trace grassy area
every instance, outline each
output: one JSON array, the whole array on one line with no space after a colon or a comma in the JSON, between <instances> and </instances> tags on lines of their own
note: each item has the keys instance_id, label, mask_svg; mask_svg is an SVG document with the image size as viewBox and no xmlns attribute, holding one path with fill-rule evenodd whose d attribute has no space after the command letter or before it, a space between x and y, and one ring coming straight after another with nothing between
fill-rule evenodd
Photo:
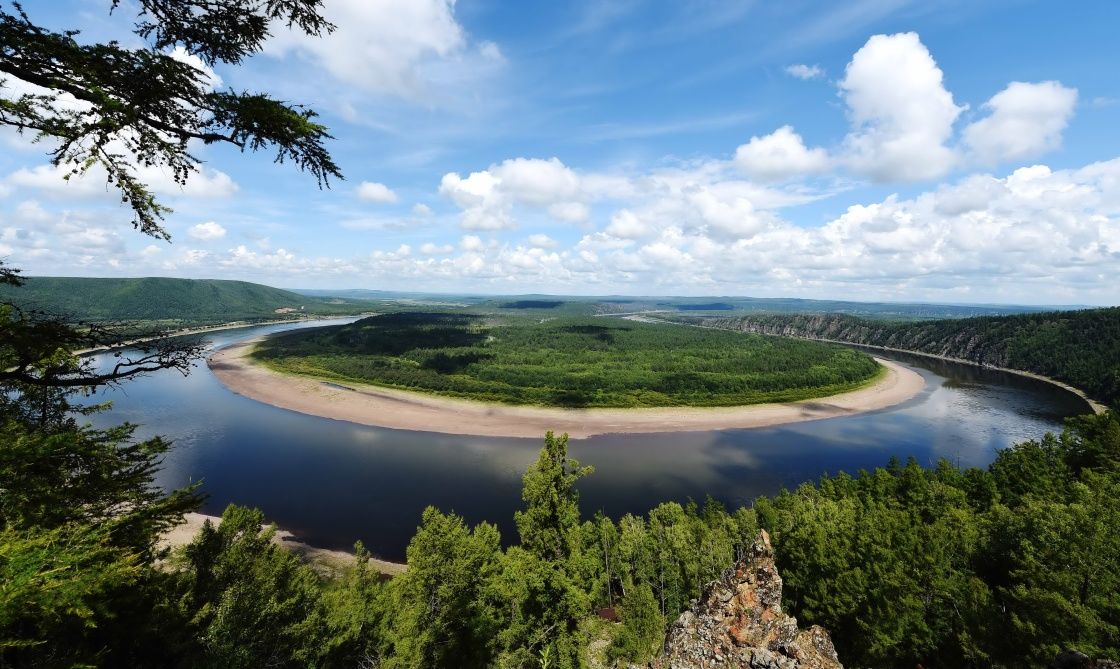
<instances>
[{"instance_id":1,"label":"grassy area","mask_svg":"<svg viewBox=\"0 0 1120 669\"><path fill-rule=\"evenodd\" d=\"M811 342L670 325L583 317L565 317L552 319L502 318L463 313L388 313L347 325L295 332L267 339L252 355L278 371L509 404L575 407L728 406L807 399L855 389L874 379L881 369L868 355L843 347Z\"/></svg>"}]
</instances>

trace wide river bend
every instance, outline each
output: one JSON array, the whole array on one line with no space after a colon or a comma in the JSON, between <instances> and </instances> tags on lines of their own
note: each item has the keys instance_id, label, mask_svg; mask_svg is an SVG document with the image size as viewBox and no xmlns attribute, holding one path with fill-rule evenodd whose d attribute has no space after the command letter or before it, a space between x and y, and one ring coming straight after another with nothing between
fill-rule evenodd
<instances>
[{"instance_id":1,"label":"wide river bend","mask_svg":"<svg viewBox=\"0 0 1120 669\"><path fill-rule=\"evenodd\" d=\"M291 412L239 396L224 388L202 363L187 377L167 370L100 393L89 401L113 400L113 410L92 418L95 425L138 422L140 436L163 435L175 441L158 482L168 488L201 479L208 498L202 511L217 514L229 503L261 507L268 518L316 546L347 549L359 538L376 556L399 561L427 505L462 514L468 522L491 521L498 525L507 541L514 539L513 512L520 507L521 475L540 449L540 440L460 436L369 427ZM926 466L944 457L962 466L986 466L1008 444L1060 430L1063 418L1090 411L1083 399L1054 385L1017 375L916 356L875 351L877 355L904 363L925 377L926 389L905 403L875 412L767 428L681 433L600 436L571 442L570 455L596 468L579 486L585 517L599 510L616 518L627 512L643 513L662 501L713 498L735 506L838 470L853 472L886 464L890 456L913 457ZM207 333L204 337L217 348L272 332L344 322L348 320L261 326ZM109 354L98 354L95 364L109 364Z\"/></svg>"}]
</instances>

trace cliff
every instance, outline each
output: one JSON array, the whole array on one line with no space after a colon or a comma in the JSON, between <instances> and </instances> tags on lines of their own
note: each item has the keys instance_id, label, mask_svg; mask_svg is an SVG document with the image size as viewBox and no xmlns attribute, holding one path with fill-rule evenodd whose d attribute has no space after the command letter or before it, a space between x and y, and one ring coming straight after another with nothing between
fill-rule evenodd
<instances>
[{"instance_id":1,"label":"cliff","mask_svg":"<svg viewBox=\"0 0 1120 669\"><path fill-rule=\"evenodd\" d=\"M909 322L872 320L837 314L801 315L758 315L685 319L701 326L778 336L819 339L902 350L971 362L983 366L1005 368L1041 375L1069 384L1108 405L1120 400L1120 307L1088 310Z\"/></svg>"},{"instance_id":2,"label":"cliff","mask_svg":"<svg viewBox=\"0 0 1120 669\"><path fill-rule=\"evenodd\" d=\"M799 631L796 619L786 614L781 607L782 580L777 570L768 533L761 531L748 556L720 579L708 585L702 597L670 627L663 654L653 665L659 669L843 669L827 631L817 626Z\"/></svg>"}]
</instances>

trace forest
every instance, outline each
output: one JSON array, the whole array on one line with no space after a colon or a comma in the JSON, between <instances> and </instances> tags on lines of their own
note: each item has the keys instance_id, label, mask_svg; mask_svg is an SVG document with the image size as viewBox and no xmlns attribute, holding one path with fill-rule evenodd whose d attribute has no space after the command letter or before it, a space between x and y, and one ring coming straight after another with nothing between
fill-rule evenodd
<instances>
[{"instance_id":1,"label":"forest","mask_svg":"<svg viewBox=\"0 0 1120 669\"><path fill-rule=\"evenodd\" d=\"M253 357L280 371L502 403L580 407L724 406L805 399L856 389L878 375L880 367L866 354L838 346L773 337L601 318L497 319L464 313L413 312L378 315L347 325L309 330L270 338L258 345Z\"/></svg>"},{"instance_id":2,"label":"forest","mask_svg":"<svg viewBox=\"0 0 1120 669\"><path fill-rule=\"evenodd\" d=\"M10 303L26 310L34 310L62 317L73 323L112 323L173 328L225 323L233 321L258 321L305 315L345 315L362 313L370 307L364 302L306 296L262 285L240 281L161 278L110 279L104 278L31 277L23 280L19 287L0 284L0 303ZM291 314L276 313L276 309L292 309Z\"/></svg>"},{"instance_id":3,"label":"forest","mask_svg":"<svg viewBox=\"0 0 1120 669\"><path fill-rule=\"evenodd\" d=\"M771 532L785 584L785 607L803 622L828 628L845 665L872 667L928 666L989 667L1041 666L1069 646L1098 657L1120 658L1120 422L1115 413L1072 419L1064 433L1006 448L987 469L959 469L945 460L930 469L894 460L871 472L840 473L731 511L714 502L667 501L645 514L612 519L579 508L578 481L594 472L567 457L566 436L547 435L538 460L524 473L523 508L515 514L517 537L505 543L494 525L469 526L455 514L427 508L407 551L408 570L387 582L372 569L360 544L351 567L326 577L270 541L273 531L260 511L230 506L218 526L207 524L188 546L169 554L157 544L158 535L199 503L197 486L164 494L151 487L166 440L133 441L132 426L97 431L68 422L48 429L30 424L6 408L2 427L0 519L0 667L130 666L233 667L584 667L590 662L646 661L658 650L667 623L744 552L760 527ZM603 606L617 609L622 621L613 624L594 615Z\"/></svg>"},{"instance_id":4,"label":"forest","mask_svg":"<svg viewBox=\"0 0 1120 669\"><path fill-rule=\"evenodd\" d=\"M1102 403L1112 405L1120 400L1120 308L1111 308L910 322L889 322L836 314L798 315L780 314L688 319L687 322L741 331L833 340L865 345L881 346L965 360L979 364L1032 372L1070 384Z\"/></svg>"}]
</instances>

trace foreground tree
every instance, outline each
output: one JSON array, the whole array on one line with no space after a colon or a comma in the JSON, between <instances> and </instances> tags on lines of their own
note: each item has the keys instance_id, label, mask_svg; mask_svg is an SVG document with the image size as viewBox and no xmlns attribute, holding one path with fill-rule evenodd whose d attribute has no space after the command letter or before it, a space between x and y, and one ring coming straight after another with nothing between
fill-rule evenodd
<instances>
[{"instance_id":1,"label":"foreground tree","mask_svg":"<svg viewBox=\"0 0 1120 669\"><path fill-rule=\"evenodd\" d=\"M157 548L157 537L199 503L194 487L166 494L154 486L154 475L169 444L162 440L135 441L131 425L101 432L80 427L74 417L86 411L72 402L75 393L167 368L187 373L203 348L159 339L117 353L100 369L76 355L82 349L121 343L121 330L70 321L0 303L0 666L167 666L166 647L186 625L213 639L207 656L221 666L262 666L279 657L304 667L316 653L300 643L322 639L295 620L317 592L317 578L269 548L266 536L258 536L260 517L237 513L223 529L205 532L191 551L186 572L196 576L184 598L168 601L168 575L155 568L164 553ZM77 30L57 32L40 26L19 3L0 0L0 126L7 126L48 147L51 163L67 176L100 173L132 213L134 227L153 237L170 239L161 222L170 209L156 199L141 170L162 167L181 185L199 168L198 146L226 143L247 151L272 150L277 162L293 162L323 185L342 175L323 145L330 136L311 110L252 91L213 90L205 66L238 63L258 50L277 25L320 36L333 28L320 14L321 0L139 0L135 4L106 0L106 10L118 13L137 7L131 26L143 45L132 49L117 42L83 43ZM20 285L19 271L0 263L0 283ZM197 652L197 637L182 641L184 651ZM249 573L237 570L241 556L254 566Z\"/></svg>"},{"instance_id":2,"label":"foreground tree","mask_svg":"<svg viewBox=\"0 0 1120 669\"><path fill-rule=\"evenodd\" d=\"M160 203L139 174L140 166L167 168L180 185L199 169L200 159L192 153L191 144L230 144L243 150L273 149L276 162L290 161L313 175L321 186L342 175L322 143L330 136L323 125L314 122L315 112L302 106L286 104L260 92L212 90L207 72L170 54L177 47L209 66L219 63L236 64L260 50L275 24L295 27L310 35L321 35L334 29L320 14L321 0L140 0L132 31L146 43L142 48L127 48L117 42L82 44L78 30L55 32L36 24L19 3L0 3L0 75L7 75L0 99L0 124L13 127L39 141L50 141L51 162L74 176L98 167L134 213L134 226L147 235L170 238L160 223L169 209ZM120 0L110 0L109 9L124 12Z\"/></svg>"}]
</instances>

